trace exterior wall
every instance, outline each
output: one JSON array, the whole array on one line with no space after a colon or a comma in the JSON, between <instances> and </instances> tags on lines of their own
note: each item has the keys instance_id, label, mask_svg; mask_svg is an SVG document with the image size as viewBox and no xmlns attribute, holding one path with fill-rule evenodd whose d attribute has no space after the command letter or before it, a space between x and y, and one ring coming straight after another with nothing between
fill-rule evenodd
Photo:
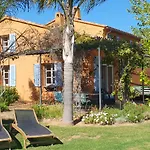
<instances>
[{"instance_id":1,"label":"exterior wall","mask_svg":"<svg viewBox=\"0 0 150 150\"><path fill-rule=\"evenodd\" d=\"M34 70L33 65L37 63L39 63L39 56L37 55L30 55L26 56L19 56L19 58L12 60L14 59L6 59L3 65L12 65L12 64L16 66L16 87L19 94L21 100L28 101L32 100L37 101L39 100L39 88L35 87L34 84ZM32 49L28 44L28 42L31 42L33 39L35 43L37 39L35 38L34 40L32 37L38 37L39 34L44 34L47 29L43 26L26 23L25 22L15 21L8 18L9 19L3 20L5 21L0 22L0 28L1 28L0 32L0 36L7 35L8 35L11 33L15 33L16 35L16 40L19 36L19 38L17 41L16 47L16 51L24 50L28 49ZM1 85L2 83L2 77L1 79Z\"/></svg>"},{"instance_id":2,"label":"exterior wall","mask_svg":"<svg viewBox=\"0 0 150 150\"><path fill-rule=\"evenodd\" d=\"M43 33L46 29L45 27L41 25L41 26L31 24L18 21L16 21L9 19L5 19L4 21L0 22L0 26L1 30L0 31L0 35L5 35L10 33L14 33L14 32L18 34L19 35L25 31L26 30L32 29L37 30L41 33Z\"/></svg>"},{"instance_id":3,"label":"exterior wall","mask_svg":"<svg viewBox=\"0 0 150 150\"><path fill-rule=\"evenodd\" d=\"M34 82L34 64L38 64L39 62L39 57L41 56L35 55L29 55L27 56L21 56L17 59L13 60L11 59L7 59L4 64L4 65L8 65L12 64L16 66L16 88L20 96L20 99L24 101L39 101L39 87L35 87ZM45 55L43 55L42 58L41 70L42 74L42 96L43 100L47 100L52 101L54 100L54 96L53 96L52 92L47 92L45 88L45 76L44 72L45 72L44 68L44 64L47 63L54 63L58 62L58 60L56 61L46 58L46 61L45 59Z\"/></svg>"},{"instance_id":4,"label":"exterior wall","mask_svg":"<svg viewBox=\"0 0 150 150\"><path fill-rule=\"evenodd\" d=\"M74 21L75 31L81 34L85 34L83 33L88 34L93 36L97 36L104 37L104 30L103 32L104 28L105 27L98 25L91 25L91 24L87 22L87 23L77 20Z\"/></svg>"},{"instance_id":5,"label":"exterior wall","mask_svg":"<svg viewBox=\"0 0 150 150\"><path fill-rule=\"evenodd\" d=\"M15 59L14 62L12 59L8 59L5 63L5 65L14 64L15 64L16 68L16 87L19 93L21 101L22 100L28 100L26 101L30 100L32 95L31 94L33 90L37 90L34 86L33 88L34 82L33 64L34 64L38 62L38 57L36 56L20 56L19 59Z\"/></svg>"},{"instance_id":6,"label":"exterior wall","mask_svg":"<svg viewBox=\"0 0 150 150\"><path fill-rule=\"evenodd\" d=\"M35 87L34 84L34 72L33 65L37 63L39 63L39 56L37 55L30 55L26 56L21 56L17 59L13 60L12 59L6 60L5 65L14 64L16 65L16 87L19 93L21 100L27 101L31 100L34 101L38 101L39 99L39 88ZM5 35L16 32L17 36L17 37L26 30L26 32L24 36L28 38L28 39L35 35L38 37L41 37L38 35L44 35L47 29L46 26L40 26L18 21L7 20L3 20L5 21L0 22L0 35ZM95 56L99 56L97 50L93 50L89 53L88 53L86 58L84 62L83 62L82 81L82 88L83 92L88 92L92 93L94 89L94 78L93 74L94 70L94 63L93 61ZM75 19L74 23L75 25L75 31L82 34L85 33L94 36L106 37L109 32L110 34L110 30L105 30L105 26L91 23L80 20L80 16L79 19ZM43 54L42 61L42 83L43 99L45 100L47 99L51 101L55 98L51 92L47 92L44 87L45 85L44 64L49 63L63 61L61 60L52 60L44 55ZM133 41L137 40L132 35L117 31L112 30L111 33L122 38L128 39ZM57 13L55 17L55 20L48 24L47 25L48 27L57 24L63 25L63 23L64 19L62 14L61 13ZM117 62L118 61L114 62L114 67L113 72L114 78L117 78ZM139 78L134 76L133 77L133 82L138 82ZM24 50L29 48L26 46L24 47L20 47L19 51L20 50ZM105 57L103 52L101 50L101 58ZM18 42L18 43L22 43L21 38ZM34 38L35 42L38 39Z\"/></svg>"},{"instance_id":7,"label":"exterior wall","mask_svg":"<svg viewBox=\"0 0 150 150\"><path fill-rule=\"evenodd\" d=\"M40 26L32 24L30 24L22 22L12 20L8 18L8 19L3 20L5 21L0 22L0 36L7 35L12 34L10 33L15 33L16 37L17 45L16 51L19 51L27 49L32 49L37 47L37 49L39 49L40 48L36 46L36 47L32 45L31 41L37 42L36 41L40 40L40 36L44 35L44 33L45 33L47 29L43 26L42 25ZM0 48L1 50L1 46Z\"/></svg>"}]
</instances>

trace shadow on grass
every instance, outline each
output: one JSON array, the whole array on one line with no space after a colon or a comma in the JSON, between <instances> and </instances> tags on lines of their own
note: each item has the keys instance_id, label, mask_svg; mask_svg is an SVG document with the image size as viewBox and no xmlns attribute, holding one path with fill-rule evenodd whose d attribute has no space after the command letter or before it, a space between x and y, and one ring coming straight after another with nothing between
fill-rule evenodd
<instances>
[{"instance_id":1,"label":"shadow on grass","mask_svg":"<svg viewBox=\"0 0 150 150\"><path fill-rule=\"evenodd\" d=\"M7 142L6 144L1 145L0 144L0 149L6 145L6 146L11 148L12 149L22 149L22 146L20 142L15 136L17 134L14 135L11 129L11 124L15 121L11 119L4 120L6 119L3 119L2 122L4 126L9 133L12 139L13 140L9 143ZM4 148L3 149L4 150Z\"/></svg>"},{"instance_id":2,"label":"shadow on grass","mask_svg":"<svg viewBox=\"0 0 150 150\"><path fill-rule=\"evenodd\" d=\"M22 149L23 148L19 140L11 133L10 134L12 138L11 147L11 149Z\"/></svg>"},{"instance_id":3,"label":"shadow on grass","mask_svg":"<svg viewBox=\"0 0 150 150\"><path fill-rule=\"evenodd\" d=\"M56 137L47 137L45 138L31 139L29 139L30 144L27 146L27 148L30 147L47 146L60 144L64 144Z\"/></svg>"},{"instance_id":4,"label":"shadow on grass","mask_svg":"<svg viewBox=\"0 0 150 150\"><path fill-rule=\"evenodd\" d=\"M78 118L73 121L73 125L75 125L79 123L80 122L81 122L83 116L82 116Z\"/></svg>"}]
</instances>

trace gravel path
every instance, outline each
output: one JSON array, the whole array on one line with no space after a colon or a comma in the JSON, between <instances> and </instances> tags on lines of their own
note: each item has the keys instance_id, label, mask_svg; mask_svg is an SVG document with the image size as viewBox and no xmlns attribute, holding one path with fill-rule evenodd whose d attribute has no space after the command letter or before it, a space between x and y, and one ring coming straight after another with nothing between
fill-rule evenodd
<instances>
[{"instance_id":1,"label":"gravel path","mask_svg":"<svg viewBox=\"0 0 150 150\"><path fill-rule=\"evenodd\" d=\"M14 104L9 106L9 111L4 112L0 112L0 119L5 119L6 120L10 119L14 119L14 109L17 108L31 108L32 104L30 103L25 103L20 101L18 102L12 103Z\"/></svg>"}]
</instances>

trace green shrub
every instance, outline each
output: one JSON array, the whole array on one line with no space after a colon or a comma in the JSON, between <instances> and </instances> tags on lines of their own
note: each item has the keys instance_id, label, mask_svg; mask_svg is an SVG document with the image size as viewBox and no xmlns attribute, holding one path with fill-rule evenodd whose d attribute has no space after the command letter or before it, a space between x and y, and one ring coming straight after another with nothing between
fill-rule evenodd
<instances>
[{"instance_id":1,"label":"green shrub","mask_svg":"<svg viewBox=\"0 0 150 150\"><path fill-rule=\"evenodd\" d=\"M146 98L146 105L149 106L150 106L150 98Z\"/></svg>"},{"instance_id":2,"label":"green shrub","mask_svg":"<svg viewBox=\"0 0 150 150\"><path fill-rule=\"evenodd\" d=\"M1 102L0 105L0 112L6 111L9 110L7 105L3 102Z\"/></svg>"},{"instance_id":3,"label":"green shrub","mask_svg":"<svg viewBox=\"0 0 150 150\"><path fill-rule=\"evenodd\" d=\"M105 107L104 109L103 107L103 111L110 114L114 115L115 118L120 117L122 112L120 109L114 108Z\"/></svg>"},{"instance_id":4,"label":"green shrub","mask_svg":"<svg viewBox=\"0 0 150 150\"><path fill-rule=\"evenodd\" d=\"M17 92L16 88L8 87L6 87L5 91L2 95L0 99L1 102L3 102L8 106L12 103L18 100L19 98L18 92Z\"/></svg>"},{"instance_id":5,"label":"green shrub","mask_svg":"<svg viewBox=\"0 0 150 150\"><path fill-rule=\"evenodd\" d=\"M144 119L146 120L150 120L150 111L147 111L143 113Z\"/></svg>"},{"instance_id":6,"label":"green shrub","mask_svg":"<svg viewBox=\"0 0 150 150\"><path fill-rule=\"evenodd\" d=\"M141 104L139 105L135 103L129 102L128 102L124 104L123 115L127 118L125 119L129 122L138 123L136 122L141 122L144 118L143 114L146 109L146 107L145 106Z\"/></svg>"},{"instance_id":7,"label":"green shrub","mask_svg":"<svg viewBox=\"0 0 150 150\"><path fill-rule=\"evenodd\" d=\"M48 108L48 110L45 117L46 118L48 117L49 118L56 118L54 119L62 118L63 110L63 105L61 104L57 104L53 105L50 105ZM46 116L47 116L47 117L46 117Z\"/></svg>"},{"instance_id":8,"label":"green shrub","mask_svg":"<svg viewBox=\"0 0 150 150\"><path fill-rule=\"evenodd\" d=\"M56 105L52 105L46 106L48 105L44 105L38 106L40 105L34 105L33 108L34 109L36 114L39 119L47 118L52 119L56 118L57 119L62 118L63 109L62 104L54 104Z\"/></svg>"}]
</instances>

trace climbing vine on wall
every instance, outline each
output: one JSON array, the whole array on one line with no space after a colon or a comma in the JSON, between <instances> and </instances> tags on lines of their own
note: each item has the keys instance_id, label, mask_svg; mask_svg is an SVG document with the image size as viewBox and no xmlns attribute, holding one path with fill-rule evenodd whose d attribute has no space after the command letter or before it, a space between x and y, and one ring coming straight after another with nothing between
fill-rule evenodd
<instances>
[{"instance_id":1,"label":"climbing vine on wall","mask_svg":"<svg viewBox=\"0 0 150 150\"><path fill-rule=\"evenodd\" d=\"M131 77L132 72L137 68L141 67L144 62L145 64L146 59L143 57L146 53L144 49L138 42L130 43L129 41L125 40L118 40L114 37L113 37L110 39L105 39L97 37L91 37L87 35L84 34L82 35L77 34L76 37L76 48L77 50L84 49L85 51L93 49L100 47L104 52L105 53L105 57L104 59L105 63L110 64L114 62L115 61L117 61L118 67L118 79L115 84L116 89L114 93L118 95L119 100L122 100L127 101L131 98L133 98L133 90L130 86L132 78Z\"/></svg>"}]
</instances>

